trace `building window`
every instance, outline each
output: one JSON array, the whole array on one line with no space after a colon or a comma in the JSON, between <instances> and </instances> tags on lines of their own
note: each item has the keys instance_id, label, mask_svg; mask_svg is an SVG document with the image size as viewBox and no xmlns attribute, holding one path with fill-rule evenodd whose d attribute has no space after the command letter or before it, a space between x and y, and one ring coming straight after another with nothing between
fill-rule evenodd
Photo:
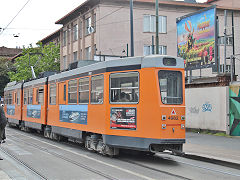
<instances>
[{"instance_id":1,"label":"building window","mask_svg":"<svg viewBox=\"0 0 240 180\"><path fill-rule=\"evenodd\" d=\"M226 38L226 45L233 45L233 37L229 37L231 36L227 37ZM218 44L220 45L224 45L224 36L222 36L218 38Z\"/></svg>"},{"instance_id":2,"label":"building window","mask_svg":"<svg viewBox=\"0 0 240 180\"><path fill-rule=\"evenodd\" d=\"M143 22L143 32L156 32L156 19L155 15L144 15ZM167 17L165 16L159 16L159 33L164 33L168 32L166 31L167 23Z\"/></svg>"},{"instance_id":3,"label":"building window","mask_svg":"<svg viewBox=\"0 0 240 180\"><path fill-rule=\"evenodd\" d=\"M102 104L103 102L103 97L104 81L104 76L102 75L98 75L100 76L93 76L91 79L91 103L98 104Z\"/></svg>"},{"instance_id":4,"label":"building window","mask_svg":"<svg viewBox=\"0 0 240 180\"><path fill-rule=\"evenodd\" d=\"M91 32L91 27L92 29L91 24L91 17L90 17L86 19L85 22L85 35L89 35Z\"/></svg>"},{"instance_id":5,"label":"building window","mask_svg":"<svg viewBox=\"0 0 240 180\"><path fill-rule=\"evenodd\" d=\"M91 58L91 47L87 47L85 50L85 58L86 60L90 60Z\"/></svg>"},{"instance_id":6,"label":"building window","mask_svg":"<svg viewBox=\"0 0 240 180\"><path fill-rule=\"evenodd\" d=\"M67 69L67 56L63 56L63 69Z\"/></svg>"},{"instance_id":7,"label":"building window","mask_svg":"<svg viewBox=\"0 0 240 180\"><path fill-rule=\"evenodd\" d=\"M151 45L144 45L144 50L143 55L145 56L153 54L152 51L153 53L152 49L153 50ZM162 55L166 55L167 53L167 46L164 46L160 45L159 48L159 54ZM156 53L155 46L153 47L154 49L154 55Z\"/></svg>"},{"instance_id":8,"label":"building window","mask_svg":"<svg viewBox=\"0 0 240 180\"><path fill-rule=\"evenodd\" d=\"M77 55L77 51L73 53L73 60L74 62L78 60Z\"/></svg>"},{"instance_id":9,"label":"building window","mask_svg":"<svg viewBox=\"0 0 240 180\"><path fill-rule=\"evenodd\" d=\"M75 104L77 103L77 80L70 80L68 83L68 103Z\"/></svg>"},{"instance_id":10,"label":"building window","mask_svg":"<svg viewBox=\"0 0 240 180\"><path fill-rule=\"evenodd\" d=\"M128 73L119 73L111 74L110 76L110 80L111 84L110 87L111 97L110 101L113 103L137 103L139 98L139 74L138 72L132 72Z\"/></svg>"},{"instance_id":11,"label":"building window","mask_svg":"<svg viewBox=\"0 0 240 180\"><path fill-rule=\"evenodd\" d=\"M50 84L50 93L49 104L54 105L56 105L56 84Z\"/></svg>"},{"instance_id":12,"label":"building window","mask_svg":"<svg viewBox=\"0 0 240 180\"><path fill-rule=\"evenodd\" d=\"M77 24L73 26L73 39L74 41L78 40L78 25Z\"/></svg>"},{"instance_id":13,"label":"building window","mask_svg":"<svg viewBox=\"0 0 240 180\"><path fill-rule=\"evenodd\" d=\"M66 46L67 38L67 30L63 31L63 46Z\"/></svg>"},{"instance_id":14,"label":"building window","mask_svg":"<svg viewBox=\"0 0 240 180\"><path fill-rule=\"evenodd\" d=\"M83 78L79 79L79 103L88 103L89 101L89 78L87 77L88 78Z\"/></svg>"}]
</instances>

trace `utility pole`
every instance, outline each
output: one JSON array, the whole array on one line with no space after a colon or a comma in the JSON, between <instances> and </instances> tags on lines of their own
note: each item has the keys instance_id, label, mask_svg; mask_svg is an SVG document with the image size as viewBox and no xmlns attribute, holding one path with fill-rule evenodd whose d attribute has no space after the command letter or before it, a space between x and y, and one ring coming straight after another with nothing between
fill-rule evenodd
<instances>
[{"instance_id":1,"label":"utility pole","mask_svg":"<svg viewBox=\"0 0 240 180\"><path fill-rule=\"evenodd\" d=\"M159 26L158 28L159 24L158 26L159 22L159 18L158 14L159 8L158 0L156 0L155 4L156 14L156 54L159 54L159 35L158 37L159 33L158 34L159 31Z\"/></svg>"},{"instance_id":2,"label":"utility pole","mask_svg":"<svg viewBox=\"0 0 240 180\"><path fill-rule=\"evenodd\" d=\"M134 46L133 31L133 0L130 0L130 29L131 43L131 55L133 58L134 54Z\"/></svg>"},{"instance_id":3,"label":"utility pole","mask_svg":"<svg viewBox=\"0 0 240 180\"><path fill-rule=\"evenodd\" d=\"M226 50L226 45L227 41L226 43L227 39L227 32L226 28L227 24L227 10L224 10L224 71L223 71L225 75L226 71L226 53L227 55Z\"/></svg>"}]
</instances>

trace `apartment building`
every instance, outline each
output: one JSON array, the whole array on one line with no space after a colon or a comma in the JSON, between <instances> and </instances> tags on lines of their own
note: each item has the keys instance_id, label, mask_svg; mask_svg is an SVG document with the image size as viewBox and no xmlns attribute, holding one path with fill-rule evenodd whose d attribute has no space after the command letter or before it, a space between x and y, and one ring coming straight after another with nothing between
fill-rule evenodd
<instances>
[{"instance_id":1,"label":"apartment building","mask_svg":"<svg viewBox=\"0 0 240 180\"><path fill-rule=\"evenodd\" d=\"M75 61L82 60L97 59L101 56L127 56L127 53L130 52L130 17L129 0L86 0L86 1L63 17L55 23L64 25L60 30L60 54L61 70L67 69L69 64ZM211 4L204 3L190 3L174 1L159 1L159 50L160 54L177 55L177 37L176 18L192 13L204 8L211 6ZM133 0L133 10L134 52L135 56L152 55L152 36L155 42L155 0ZM235 33L236 35L240 30L240 8L220 6L217 6L217 13L219 24L219 35L221 40L224 30L224 10L226 9L230 12L234 11ZM212 73L212 69L202 69L201 72L198 70L193 71L193 76L199 76L199 72L202 76L216 76ZM235 36L235 45L236 53L240 53L240 39ZM229 38L227 53L229 57L232 52L231 38ZM220 46L220 64L224 63L223 54L223 50ZM231 27L231 13L228 13L228 27ZM228 33L231 34L231 28L228 28ZM240 71L236 69L236 73L240 75ZM219 40L219 44L223 43Z\"/></svg>"}]
</instances>

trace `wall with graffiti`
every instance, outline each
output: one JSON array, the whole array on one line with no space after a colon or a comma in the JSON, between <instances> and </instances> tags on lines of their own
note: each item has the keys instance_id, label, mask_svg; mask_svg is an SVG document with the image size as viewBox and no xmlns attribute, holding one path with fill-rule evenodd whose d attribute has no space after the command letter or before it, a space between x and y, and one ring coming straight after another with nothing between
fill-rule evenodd
<instances>
[{"instance_id":1,"label":"wall with graffiti","mask_svg":"<svg viewBox=\"0 0 240 180\"><path fill-rule=\"evenodd\" d=\"M228 111L228 87L207 87L203 88L187 88L186 91L186 128L190 128L201 129L221 131L228 132L228 115L227 117Z\"/></svg>"},{"instance_id":2,"label":"wall with graffiti","mask_svg":"<svg viewBox=\"0 0 240 180\"><path fill-rule=\"evenodd\" d=\"M230 135L235 136L240 136L240 84L232 84L234 85L230 85L229 90L229 119Z\"/></svg>"},{"instance_id":3,"label":"wall with graffiti","mask_svg":"<svg viewBox=\"0 0 240 180\"><path fill-rule=\"evenodd\" d=\"M195 69L211 67L215 65L215 55L214 51L215 47L215 24L216 18L215 14L216 10L214 7L213 9L209 9L205 11L197 12L192 15L187 15L183 17L180 17L180 19L177 23L177 54L185 60L185 69Z\"/></svg>"}]
</instances>

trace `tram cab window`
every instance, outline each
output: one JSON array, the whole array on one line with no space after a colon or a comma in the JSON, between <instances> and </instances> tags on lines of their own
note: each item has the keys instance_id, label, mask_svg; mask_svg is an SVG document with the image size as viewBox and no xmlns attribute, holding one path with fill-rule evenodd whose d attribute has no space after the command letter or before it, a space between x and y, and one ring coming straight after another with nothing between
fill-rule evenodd
<instances>
[{"instance_id":1,"label":"tram cab window","mask_svg":"<svg viewBox=\"0 0 240 180\"><path fill-rule=\"evenodd\" d=\"M77 103L77 81L76 79L74 80L70 80L68 83L68 103L75 104Z\"/></svg>"},{"instance_id":2,"label":"tram cab window","mask_svg":"<svg viewBox=\"0 0 240 180\"><path fill-rule=\"evenodd\" d=\"M103 102L103 97L104 81L104 76L102 75L98 75L100 76L93 76L91 79L91 103L98 104L102 104Z\"/></svg>"},{"instance_id":3,"label":"tram cab window","mask_svg":"<svg viewBox=\"0 0 240 180\"><path fill-rule=\"evenodd\" d=\"M163 104L182 104L183 100L182 80L182 73L179 71L160 70L158 74L159 78L160 89L161 99Z\"/></svg>"},{"instance_id":4,"label":"tram cab window","mask_svg":"<svg viewBox=\"0 0 240 180\"><path fill-rule=\"evenodd\" d=\"M88 78L83 78L79 79L79 103L88 103L89 101L89 78L87 77Z\"/></svg>"},{"instance_id":5,"label":"tram cab window","mask_svg":"<svg viewBox=\"0 0 240 180\"><path fill-rule=\"evenodd\" d=\"M54 105L56 104L56 84L50 84L50 92L49 96L50 96L49 100L49 104Z\"/></svg>"},{"instance_id":6,"label":"tram cab window","mask_svg":"<svg viewBox=\"0 0 240 180\"><path fill-rule=\"evenodd\" d=\"M137 103L139 99L139 73L137 72L131 72L127 73L119 73L111 74L110 77L110 81L111 83L110 88L111 100L110 98L111 103Z\"/></svg>"}]
</instances>

